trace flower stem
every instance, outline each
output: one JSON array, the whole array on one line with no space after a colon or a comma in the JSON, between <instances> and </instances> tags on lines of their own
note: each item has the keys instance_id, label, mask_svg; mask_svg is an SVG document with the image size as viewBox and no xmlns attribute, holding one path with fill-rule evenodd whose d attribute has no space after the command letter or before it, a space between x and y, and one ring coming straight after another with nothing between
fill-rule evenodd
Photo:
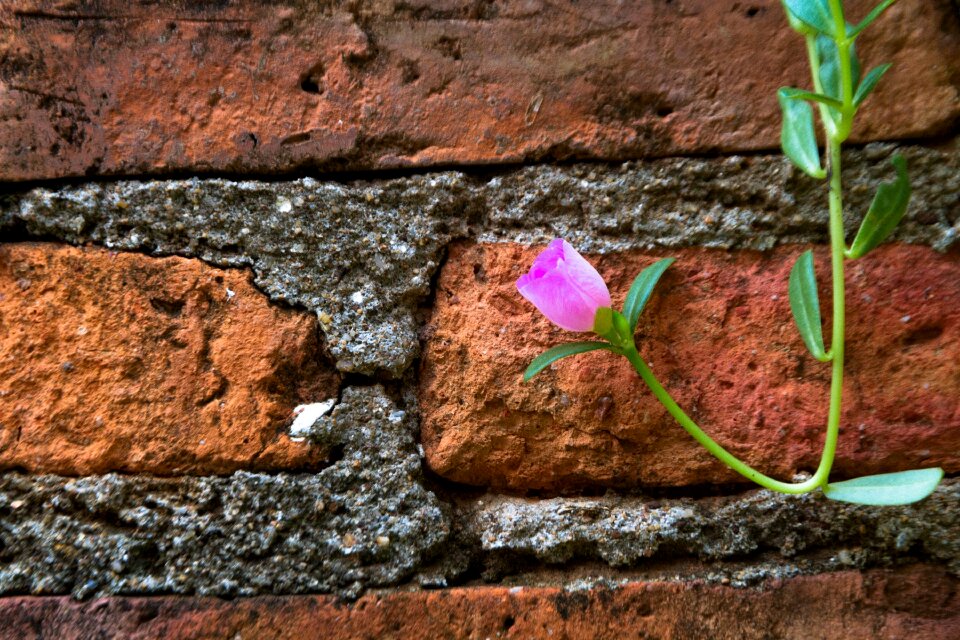
<instances>
[{"instance_id":1,"label":"flower stem","mask_svg":"<svg viewBox=\"0 0 960 640\"><path fill-rule=\"evenodd\" d=\"M623 349L624 354L653 393L677 422L699 443L718 459L736 472L764 487L779 492L795 494L808 492L818 487L814 477L801 483L790 483L779 481L764 474L738 459L707 435L678 405L660 383L636 350L635 346L630 345Z\"/></svg>"},{"instance_id":2,"label":"flower stem","mask_svg":"<svg viewBox=\"0 0 960 640\"><path fill-rule=\"evenodd\" d=\"M624 354L650 389L671 415L687 432L713 455L730 468L765 488L791 494L805 493L826 485L836 453L841 415L845 338L845 298L844 265L846 247L844 234L841 169L841 144L849 134L855 110L853 104L853 79L850 67L850 47L853 41L846 36L844 20L839 0L830 0L831 8L836 20L836 39L839 55L842 106L839 122L834 122L826 107L821 106L821 118L827 141L830 180L829 189L829 223L831 254L833 301L833 316L831 346L829 354L832 365L832 373L826 435L819 465L813 476L805 481L797 483L782 482L765 475L737 458L708 436L678 405L660 383L631 343L621 347ZM820 63L814 36L807 36L807 47L815 91L822 92L819 74Z\"/></svg>"}]
</instances>

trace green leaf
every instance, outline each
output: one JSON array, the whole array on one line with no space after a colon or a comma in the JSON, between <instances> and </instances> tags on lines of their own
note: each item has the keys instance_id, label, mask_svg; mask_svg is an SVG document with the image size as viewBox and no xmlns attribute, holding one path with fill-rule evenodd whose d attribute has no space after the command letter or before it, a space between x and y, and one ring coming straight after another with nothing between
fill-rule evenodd
<instances>
[{"instance_id":1,"label":"green leaf","mask_svg":"<svg viewBox=\"0 0 960 640\"><path fill-rule=\"evenodd\" d=\"M850 259L858 259L881 243L894 229L902 218L908 206L911 190L904 158L900 154L892 156L891 161L897 172L896 181L881 183L849 251L845 255Z\"/></svg>"},{"instance_id":2,"label":"green leaf","mask_svg":"<svg viewBox=\"0 0 960 640\"><path fill-rule=\"evenodd\" d=\"M814 131L813 110L807 101L791 99L784 89L779 89L778 94L778 100L781 107L783 120L781 132L781 145L784 152L796 166L812 177L821 179L827 174L821 165L818 147Z\"/></svg>"},{"instance_id":3,"label":"green leaf","mask_svg":"<svg viewBox=\"0 0 960 640\"><path fill-rule=\"evenodd\" d=\"M835 35L835 23L830 8L828 0L782 0L788 13L809 27L822 34Z\"/></svg>"},{"instance_id":4,"label":"green leaf","mask_svg":"<svg viewBox=\"0 0 960 640\"><path fill-rule=\"evenodd\" d=\"M789 9L787 0L781 0L789 25L793 30L805 36L808 35L813 35L817 33L816 29L809 26L797 18Z\"/></svg>"},{"instance_id":5,"label":"green leaf","mask_svg":"<svg viewBox=\"0 0 960 640\"><path fill-rule=\"evenodd\" d=\"M534 359L524 372L523 379L525 382L529 380L545 368L558 360L570 356L595 350L604 349L609 351L616 352L612 346L604 342L574 342L556 346L543 353Z\"/></svg>"},{"instance_id":6,"label":"green leaf","mask_svg":"<svg viewBox=\"0 0 960 640\"><path fill-rule=\"evenodd\" d=\"M798 258L791 271L789 282L789 291L790 305L798 328L802 338L808 349L818 360L825 361L829 360L823 343L818 295L812 251L808 250Z\"/></svg>"},{"instance_id":7,"label":"green leaf","mask_svg":"<svg viewBox=\"0 0 960 640\"><path fill-rule=\"evenodd\" d=\"M842 108L842 103L827 96L794 88L781 88L780 91L782 91L785 97L795 100L800 99L813 101L837 108Z\"/></svg>"},{"instance_id":8,"label":"green leaf","mask_svg":"<svg viewBox=\"0 0 960 640\"><path fill-rule=\"evenodd\" d=\"M859 107L861 103L865 100L875 87L882 76L892 66L889 62L874 68L868 73L858 87L854 96L853 101L855 106Z\"/></svg>"},{"instance_id":9,"label":"green leaf","mask_svg":"<svg viewBox=\"0 0 960 640\"><path fill-rule=\"evenodd\" d=\"M885 0L878 5L859 23L847 34L851 37L856 37L880 15L897 0Z\"/></svg>"},{"instance_id":10,"label":"green leaf","mask_svg":"<svg viewBox=\"0 0 960 640\"><path fill-rule=\"evenodd\" d=\"M894 473L890 473L868 476L826 485L823 489L825 496L833 500L868 505L900 505L914 503L927 497L933 492L943 476L943 470L939 468L929 468Z\"/></svg>"},{"instance_id":11,"label":"green leaf","mask_svg":"<svg viewBox=\"0 0 960 640\"><path fill-rule=\"evenodd\" d=\"M842 104L843 98L840 68L839 51L834 39L820 35L816 40L820 65L819 73L821 84L821 89L824 94ZM855 46L851 45L849 51L852 87L853 91L857 91L861 73L861 66L855 50ZM840 114L837 109L827 106L835 123L840 121Z\"/></svg>"},{"instance_id":12,"label":"green leaf","mask_svg":"<svg viewBox=\"0 0 960 640\"><path fill-rule=\"evenodd\" d=\"M674 262L676 258L666 258L660 260L641 271L635 279L625 299L623 313L627 320L631 331L635 330L638 320L657 283L667 268Z\"/></svg>"}]
</instances>

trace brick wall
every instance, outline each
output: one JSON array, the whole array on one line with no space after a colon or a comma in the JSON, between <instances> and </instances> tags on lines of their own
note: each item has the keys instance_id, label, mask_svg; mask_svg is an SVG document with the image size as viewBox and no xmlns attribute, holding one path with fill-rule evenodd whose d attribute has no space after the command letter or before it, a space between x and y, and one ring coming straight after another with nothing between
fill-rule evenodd
<instances>
[{"instance_id":1,"label":"brick wall","mask_svg":"<svg viewBox=\"0 0 960 640\"><path fill-rule=\"evenodd\" d=\"M955 2L901 0L865 35L861 58L895 63L866 108L843 159L849 230L855 229L895 151L907 157L914 186L910 209L891 242L848 267L848 375L835 478L940 465L949 476L928 500L905 507L874 508L756 490L697 447L654 400L625 363L602 351L559 363L526 385L520 375L533 355L572 336L552 326L518 295L513 282L548 240L565 236L599 268L619 304L637 270L666 255L676 257L638 327L638 348L667 386L719 442L767 473L786 479L814 470L822 442L829 371L806 354L790 318L786 281L795 256L812 247L822 275L827 266L825 192L779 156L776 86L806 82L802 42L787 29L779 2L416 2L168 4L17 1L0 6L0 625L0 638L490 638L950 638L960 636L960 253L960 152L960 19Z\"/></svg>"}]
</instances>

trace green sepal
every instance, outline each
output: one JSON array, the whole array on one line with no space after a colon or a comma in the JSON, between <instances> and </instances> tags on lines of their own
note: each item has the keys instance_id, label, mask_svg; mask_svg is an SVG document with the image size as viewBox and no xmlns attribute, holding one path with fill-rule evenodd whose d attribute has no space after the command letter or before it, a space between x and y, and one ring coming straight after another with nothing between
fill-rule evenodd
<instances>
[{"instance_id":1,"label":"green sepal","mask_svg":"<svg viewBox=\"0 0 960 640\"><path fill-rule=\"evenodd\" d=\"M822 337L821 320L817 287L812 251L808 250L798 258L791 271L789 282L789 299L794 318L802 339L813 356L821 361L826 361L831 358L826 354Z\"/></svg>"},{"instance_id":2,"label":"green sepal","mask_svg":"<svg viewBox=\"0 0 960 640\"><path fill-rule=\"evenodd\" d=\"M783 0L783 4L788 15L788 20L791 16L817 33L829 35L835 35L835 22L831 12L828 0ZM809 33L809 31L804 31L794 28L802 33ZM791 27L795 26L791 20Z\"/></svg>"},{"instance_id":3,"label":"green sepal","mask_svg":"<svg viewBox=\"0 0 960 640\"><path fill-rule=\"evenodd\" d=\"M900 154L892 156L891 161L896 169L897 177L894 181L881 183L856 236L850 248L845 254L848 259L860 258L878 245L890 235L905 213L909 202L911 191L905 160Z\"/></svg>"},{"instance_id":4,"label":"green sepal","mask_svg":"<svg viewBox=\"0 0 960 640\"><path fill-rule=\"evenodd\" d=\"M592 331L602 337L606 337L612 333L613 329L613 309L609 307L601 307L596 310Z\"/></svg>"},{"instance_id":5,"label":"green sepal","mask_svg":"<svg viewBox=\"0 0 960 640\"><path fill-rule=\"evenodd\" d=\"M643 310L660 278L666 270L676 259L671 257L662 259L647 267L640 272L633 282L624 302L623 315L627 320L631 334L635 329Z\"/></svg>"},{"instance_id":6,"label":"green sepal","mask_svg":"<svg viewBox=\"0 0 960 640\"><path fill-rule=\"evenodd\" d=\"M621 313L614 311L613 318L614 332L618 338L618 346L625 346L633 343L633 335L634 327L630 325L626 317Z\"/></svg>"},{"instance_id":7,"label":"green sepal","mask_svg":"<svg viewBox=\"0 0 960 640\"><path fill-rule=\"evenodd\" d=\"M848 33L848 37L855 37L858 35L878 17L890 6L898 0L885 0L879 4L859 23Z\"/></svg>"},{"instance_id":8,"label":"green sepal","mask_svg":"<svg viewBox=\"0 0 960 640\"><path fill-rule=\"evenodd\" d=\"M922 469L868 476L826 485L823 489L825 496L833 500L859 504L881 506L910 504L926 498L934 491L944 475L943 469L938 468Z\"/></svg>"},{"instance_id":9,"label":"green sepal","mask_svg":"<svg viewBox=\"0 0 960 640\"><path fill-rule=\"evenodd\" d=\"M781 107L783 120L781 132L781 146L786 156L799 168L812 177L820 179L824 178L826 173L821 164L814 128L813 113L812 107L806 101L791 99L784 89L779 89L778 94L778 100Z\"/></svg>"},{"instance_id":10,"label":"green sepal","mask_svg":"<svg viewBox=\"0 0 960 640\"><path fill-rule=\"evenodd\" d=\"M868 72L856 90L853 100L854 106L858 108L873 90L882 76L893 64L887 63L874 68Z\"/></svg>"},{"instance_id":11,"label":"green sepal","mask_svg":"<svg viewBox=\"0 0 960 640\"><path fill-rule=\"evenodd\" d=\"M611 345L604 342L574 342L560 345L553 347L540 355L533 360L524 372L523 377L524 382L528 381L537 374L553 363L563 358L582 353L603 349L616 353L620 353Z\"/></svg>"},{"instance_id":12,"label":"green sepal","mask_svg":"<svg viewBox=\"0 0 960 640\"><path fill-rule=\"evenodd\" d=\"M837 109L842 108L842 103L828 96L795 88L787 88L785 87L780 89L784 96L790 99L797 100L797 99L814 101Z\"/></svg>"}]
</instances>

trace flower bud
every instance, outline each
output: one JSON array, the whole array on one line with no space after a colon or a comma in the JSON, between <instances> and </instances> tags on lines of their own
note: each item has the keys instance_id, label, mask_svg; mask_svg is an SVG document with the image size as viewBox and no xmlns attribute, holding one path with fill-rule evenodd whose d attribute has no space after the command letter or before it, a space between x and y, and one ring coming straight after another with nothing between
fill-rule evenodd
<instances>
[{"instance_id":1,"label":"flower bud","mask_svg":"<svg viewBox=\"0 0 960 640\"><path fill-rule=\"evenodd\" d=\"M564 329L581 332L590 331L594 328L595 315L599 308L611 306L611 298L607 287L599 273L565 240L559 238L554 240L535 260L529 272L518 279L516 285L521 295L536 306L550 321Z\"/></svg>"}]
</instances>

